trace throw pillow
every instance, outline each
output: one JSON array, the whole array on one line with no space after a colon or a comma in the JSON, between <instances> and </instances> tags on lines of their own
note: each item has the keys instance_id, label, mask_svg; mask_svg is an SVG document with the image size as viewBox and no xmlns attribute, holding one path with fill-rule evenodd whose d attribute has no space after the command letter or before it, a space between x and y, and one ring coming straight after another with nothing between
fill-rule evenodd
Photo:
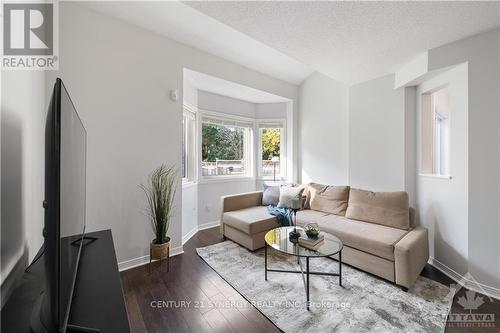
<instances>
[{"instance_id":1,"label":"throw pillow","mask_svg":"<svg viewBox=\"0 0 500 333\"><path fill-rule=\"evenodd\" d=\"M301 209L302 198L302 194L304 190L304 187L282 186L280 189L280 193L278 207L283 208Z\"/></svg>"},{"instance_id":2,"label":"throw pillow","mask_svg":"<svg viewBox=\"0 0 500 333\"><path fill-rule=\"evenodd\" d=\"M313 183L309 183L309 201L310 209L343 216L345 215L348 205L350 186L340 186L324 185Z\"/></svg>"},{"instance_id":3,"label":"throw pillow","mask_svg":"<svg viewBox=\"0 0 500 333\"><path fill-rule=\"evenodd\" d=\"M280 186L272 186L265 184L263 186L263 192L262 205L267 206L271 205L273 206L277 206L279 202L280 190Z\"/></svg>"},{"instance_id":4,"label":"throw pillow","mask_svg":"<svg viewBox=\"0 0 500 333\"><path fill-rule=\"evenodd\" d=\"M304 191L302 195L302 209L310 209L310 188L309 184L303 185L304 187Z\"/></svg>"}]
</instances>

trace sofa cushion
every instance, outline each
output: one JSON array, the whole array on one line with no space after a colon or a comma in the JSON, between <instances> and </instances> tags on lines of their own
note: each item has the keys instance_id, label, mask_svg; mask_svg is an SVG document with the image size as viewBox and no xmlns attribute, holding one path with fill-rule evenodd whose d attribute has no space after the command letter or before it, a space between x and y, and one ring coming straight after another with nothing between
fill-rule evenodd
<instances>
[{"instance_id":1,"label":"sofa cushion","mask_svg":"<svg viewBox=\"0 0 500 333\"><path fill-rule=\"evenodd\" d=\"M348 206L349 194L349 186L339 186L323 185L314 183L310 183L308 188L309 198L309 205L310 209L343 216L346 212Z\"/></svg>"},{"instance_id":2,"label":"sofa cushion","mask_svg":"<svg viewBox=\"0 0 500 333\"><path fill-rule=\"evenodd\" d=\"M352 220L344 217L333 215L321 217L317 222L321 230L328 232L338 237L345 245L386 259L394 261L394 245L405 236L409 232L403 230L367 222Z\"/></svg>"},{"instance_id":3,"label":"sofa cushion","mask_svg":"<svg viewBox=\"0 0 500 333\"><path fill-rule=\"evenodd\" d=\"M310 223L317 223L324 217L328 215L329 214L319 211L318 211L306 209L307 210L302 210L298 211L296 217L298 226L304 226Z\"/></svg>"},{"instance_id":4,"label":"sofa cushion","mask_svg":"<svg viewBox=\"0 0 500 333\"><path fill-rule=\"evenodd\" d=\"M279 227L276 217L268 213L267 207L263 206L257 206L253 207L247 208L223 213L221 222L243 232L250 235L274 228Z\"/></svg>"},{"instance_id":5,"label":"sofa cushion","mask_svg":"<svg viewBox=\"0 0 500 333\"><path fill-rule=\"evenodd\" d=\"M265 184L263 186L263 192L262 205L267 206L271 205L273 206L277 206L279 202L280 190L280 186L272 186Z\"/></svg>"},{"instance_id":6,"label":"sofa cushion","mask_svg":"<svg viewBox=\"0 0 500 333\"><path fill-rule=\"evenodd\" d=\"M375 223L404 230L410 230L408 193L404 192L373 192L350 188L348 207L345 215L347 218Z\"/></svg>"}]
</instances>

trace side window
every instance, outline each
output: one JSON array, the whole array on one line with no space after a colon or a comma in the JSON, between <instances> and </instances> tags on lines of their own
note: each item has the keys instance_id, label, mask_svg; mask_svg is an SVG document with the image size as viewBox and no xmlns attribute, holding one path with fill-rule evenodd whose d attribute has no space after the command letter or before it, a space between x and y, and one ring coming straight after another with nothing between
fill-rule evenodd
<instances>
[{"instance_id":1,"label":"side window","mask_svg":"<svg viewBox=\"0 0 500 333\"><path fill-rule=\"evenodd\" d=\"M277 180L285 179L285 153L285 137L284 122L280 121L280 122L269 123L263 122L258 124L259 130L259 145L258 168L259 176L262 178Z\"/></svg>"},{"instance_id":2,"label":"side window","mask_svg":"<svg viewBox=\"0 0 500 333\"><path fill-rule=\"evenodd\" d=\"M422 94L421 131L421 173L427 174L444 175L449 175L450 129L450 114L448 90L445 88L431 92Z\"/></svg>"}]
</instances>

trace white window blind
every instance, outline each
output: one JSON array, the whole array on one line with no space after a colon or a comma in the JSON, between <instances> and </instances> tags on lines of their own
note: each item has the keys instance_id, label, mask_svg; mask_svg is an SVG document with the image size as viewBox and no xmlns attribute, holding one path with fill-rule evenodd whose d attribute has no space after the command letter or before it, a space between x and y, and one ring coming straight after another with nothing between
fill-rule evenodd
<instances>
[{"instance_id":1,"label":"white window blind","mask_svg":"<svg viewBox=\"0 0 500 333\"><path fill-rule=\"evenodd\" d=\"M259 122L258 124L258 128L266 128L270 129L275 128L284 128L284 123L281 121L271 121L267 122Z\"/></svg>"},{"instance_id":2,"label":"white window blind","mask_svg":"<svg viewBox=\"0 0 500 333\"><path fill-rule=\"evenodd\" d=\"M249 121L235 119L231 119L222 117L209 116L205 115L202 118L202 122L217 125L227 126L230 127L251 128L253 127L253 122Z\"/></svg>"}]
</instances>

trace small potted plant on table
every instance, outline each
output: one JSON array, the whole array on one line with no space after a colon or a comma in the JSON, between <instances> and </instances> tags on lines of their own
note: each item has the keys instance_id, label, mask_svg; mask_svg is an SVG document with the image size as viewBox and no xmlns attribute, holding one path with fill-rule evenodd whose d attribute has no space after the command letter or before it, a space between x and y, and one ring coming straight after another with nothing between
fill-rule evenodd
<instances>
[{"instance_id":1,"label":"small potted plant on table","mask_svg":"<svg viewBox=\"0 0 500 333\"><path fill-rule=\"evenodd\" d=\"M148 179L147 185L140 185L147 197L148 207L148 213L155 236L150 245L150 268L152 260L159 260L161 269L161 261L167 258L167 272L169 269L170 239L167 235L170 222L173 215L173 205L177 184L177 173L175 168L162 165L154 170Z\"/></svg>"}]
</instances>

